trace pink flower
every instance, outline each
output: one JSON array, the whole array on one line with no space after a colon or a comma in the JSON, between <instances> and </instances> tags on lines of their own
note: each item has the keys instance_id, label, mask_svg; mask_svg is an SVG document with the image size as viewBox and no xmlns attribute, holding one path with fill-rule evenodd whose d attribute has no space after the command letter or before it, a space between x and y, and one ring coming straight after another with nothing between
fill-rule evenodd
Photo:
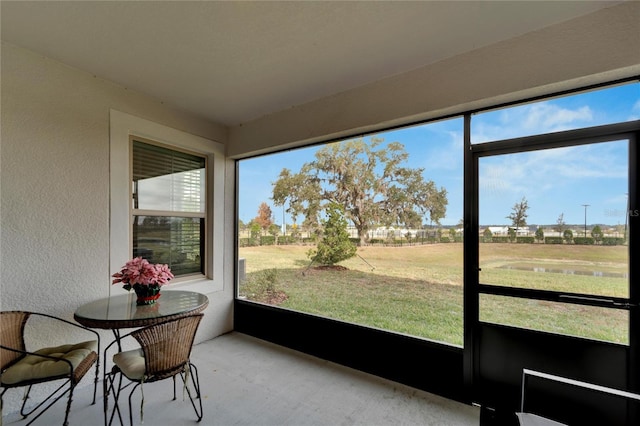
<instances>
[{"instance_id":1,"label":"pink flower","mask_svg":"<svg viewBox=\"0 0 640 426\"><path fill-rule=\"evenodd\" d=\"M165 284L174 277L167 264L151 264L146 260L141 257L137 257L125 263L121 271L117 272L112 275L113 279L112 284L123 283L125 289L129 290L132 286L137 284L142 285L161 285Z\"/></svg>"}]
</instances>

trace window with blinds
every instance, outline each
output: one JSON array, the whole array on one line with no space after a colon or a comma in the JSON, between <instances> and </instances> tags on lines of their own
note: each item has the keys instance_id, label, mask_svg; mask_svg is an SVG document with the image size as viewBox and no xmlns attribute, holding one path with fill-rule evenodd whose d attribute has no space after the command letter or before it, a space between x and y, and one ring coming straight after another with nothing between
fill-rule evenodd
<instances>
[{"instance_id":1,"label":"window with blinds","mask_svg":"<svg viewBox=\"0 0 640 426\"><path fill-rule=\"evenodd\" d=\"M134 139L132 143L132 214L133 256L140 256L152 263L167 263L176 277L193 274L205 274L204 266L206 218L206 157L176 150Z\"/></svg>"}]
</instances>

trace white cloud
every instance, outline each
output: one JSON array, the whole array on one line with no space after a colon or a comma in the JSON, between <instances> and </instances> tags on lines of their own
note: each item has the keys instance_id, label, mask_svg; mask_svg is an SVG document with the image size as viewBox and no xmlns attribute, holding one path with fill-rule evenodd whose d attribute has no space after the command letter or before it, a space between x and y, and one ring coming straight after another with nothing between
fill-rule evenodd
<instances>
[{"instance_id":1,"label":"white cloud","mask_svg":"<svg viewBox=\"0 0 640 426\"><path fill-rule=\"evenodd\" d=\"M563 108L547 103L539 103L531 106L524 124L525 128L548 131L558 131L576 122L587 123L593 119L593 115L591 110L588 106L584 106L576 110L571 110Z\"/></svg>"},{"instance_id":2,"label":"white cloud","mask_svg":"<svg viewBox=\"0 0 640 426\"><path fill-rule=\"evenodd\" d=\"M528 134L532 131L536 133L546 133L564 130L588 123L593 120L593 112L589 106L585 106L575 109L570 109L561 107L550 102L541 102L539 103L531 104L507 110L501 115L501 120L503 124L515 125L522 128L522 132Z\"/></svg>"},{"instance_id":3,"label":"white cloud","mask_svg":"<svg viewBox=\"0 0 640 426\"><path fill-rule=\"evenodd\" d=\"M555 132L587 126L594 121L594 111L587 105L573 109L562 107L548 101L524 105L503 110L485 113L474 117L472 127L472 142L476 143Z\"/></svg>"},{"instance_id":4,"label":"white cloud","mask_svg":"<svg viewBox=\"0 0 640 426\"><path fill-rule=\"evenodd\" d=\"M626 159L621 153L622 146L616 142L561 148L483 158L480 162L480 182L485 196L492 197L517 197L527 193L527 197L542 196L546 193L560 190L564 187L575 188L587 179L615 179L626 178L628 174Z\"/></svg>"}]
</instances>

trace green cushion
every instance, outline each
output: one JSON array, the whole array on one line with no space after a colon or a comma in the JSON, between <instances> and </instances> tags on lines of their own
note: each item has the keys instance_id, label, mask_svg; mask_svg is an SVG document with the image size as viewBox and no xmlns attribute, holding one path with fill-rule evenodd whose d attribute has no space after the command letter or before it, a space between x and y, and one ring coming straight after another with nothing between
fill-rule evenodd
<instances>
[{"instance_id":1,"label":"green cushion","mask_svg":"<svg viewBox=\"0 0 640 426\"><path fill-rule=\"evenodd\" d=\"M63 361L56 361L49 358L40 357L35 355L27 355L15 364L2 373L0 381L4 384L11 385L26 381L42 379L69 374L69 368L67 363ZM40 349L34 353L61 358L67 360L72 364L74 369L92 352L97 351L97 341L93 340L71 345L72 344Z\"/></svg>"},{"instance_id":2,"label":"green cushion","mask_svg":"<svg viewBox=\"0 0 640 426\"><path fill-rule=\"evenodd\" d=\"M145 358L142 349L135 349L133 350L118 353L113 356L113 361L128 378L134 380L140 380L144 377L145 371Z\"/></svg>"}]
</instances>

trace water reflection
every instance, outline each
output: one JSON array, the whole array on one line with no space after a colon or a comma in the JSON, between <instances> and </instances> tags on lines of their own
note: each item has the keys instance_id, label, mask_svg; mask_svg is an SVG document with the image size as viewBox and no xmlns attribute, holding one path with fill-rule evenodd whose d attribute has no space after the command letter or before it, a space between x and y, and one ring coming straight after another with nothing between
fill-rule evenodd
<instances>
[{"instance_id":1,"label":"water reflection","mask_svg":"<svg viewBox=\"0 0 640 426\"><path fill-rule=\"evenodd\" d=\"M505 269L527 271L546 273L557 273L569 275L576 275L600 277L621 278L628 278L628 272L610 272L586 270L579 270L558 268L538 267L504 265L498 268L501 269Z\"/></svg>"}]
</instances>

